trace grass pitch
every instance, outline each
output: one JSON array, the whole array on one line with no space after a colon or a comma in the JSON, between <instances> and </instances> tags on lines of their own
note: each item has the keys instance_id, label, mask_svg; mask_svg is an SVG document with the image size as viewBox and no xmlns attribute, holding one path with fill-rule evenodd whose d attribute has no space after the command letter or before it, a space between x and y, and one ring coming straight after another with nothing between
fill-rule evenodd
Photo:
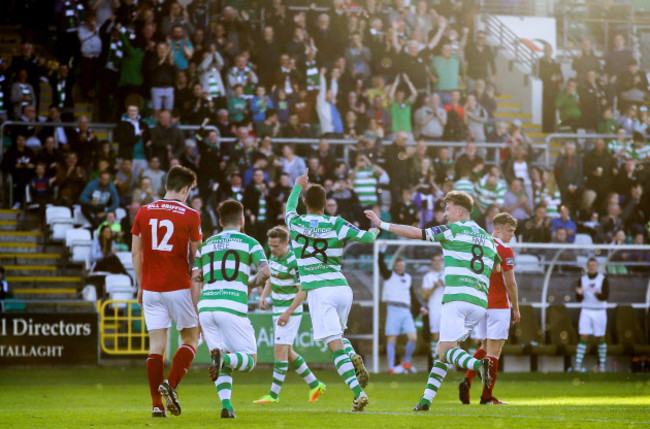
<instances>
[{"instance_id":1,"label":"grass pitch","mask_svg":"<svg viewBox=\"0 0 650 429\"><path fill-rule=\"evenodd\" d=\"M145 368L97 368L99 369L0 370L0 428L19 428L143 427L172 428L206 427L215 426L285 428L360 428L447 427L460 428L495 427L556 428L603 427L630 428L650 427L650 376L629 374L500 374L495 390L496 397L511 403L507 406L482 406L475 404L480 395L480 383L475 383L472 392L473 405L460 405L457 396L457 386L461 379L461 373L449 373L429 413L414 413L410 411L421 396L426 380L426 373L410 375L371 375L371 382L366 390L371 402L363 414L349 412L352 404L352 394L334 371L316 370L316 374L329 387L318 403L307 403L308 388L295 373L288 373L279 404L256 405L252 401L267 393L271 383L271 370L265 369L248 374L234 373L233 402L238 419L222 421L219 416L220 408L215 388L208 378L206 368L193 368L178 387L183 412L181 416L153 420L150 416L150 402Z\"/></svg>"}]
</instances>

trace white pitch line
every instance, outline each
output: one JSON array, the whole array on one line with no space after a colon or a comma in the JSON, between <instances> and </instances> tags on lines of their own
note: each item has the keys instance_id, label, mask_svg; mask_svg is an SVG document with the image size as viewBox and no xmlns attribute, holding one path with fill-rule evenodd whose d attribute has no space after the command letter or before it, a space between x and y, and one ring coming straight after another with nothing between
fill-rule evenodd
<instances>
[{"instance_id":1,"label":"white pitch line","mask_svg":"<svg viewBox=\"0 0 650 429\"><path fill-rule=\"evenodd\" d=\"M541 416L513 415L491 415L487 416L483 415L458 413L436 413L431 411L427 412L400 412L378 411L368 411L358 412L339 410L313 410L286 408L267 408L263 411L280 412L294 412L317 413L332 413L353 414L364 415L362 414L383 415L408 416L422 416L416 418L425 418L426 416L445 417L476 417L499 418L541 419L546 420L566 421L569 419L561 417ZM571 420L579 420L584 422L605 423L635 424L650 425L650 421L609 420L607 419L593 419L577 418Z\"/></svg>"}]
</instances>

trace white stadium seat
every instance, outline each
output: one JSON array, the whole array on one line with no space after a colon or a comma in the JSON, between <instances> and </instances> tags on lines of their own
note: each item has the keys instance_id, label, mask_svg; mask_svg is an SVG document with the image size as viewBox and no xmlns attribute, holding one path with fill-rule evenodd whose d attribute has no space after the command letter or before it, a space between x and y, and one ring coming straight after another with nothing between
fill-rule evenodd
<instances>
[{"instance_id":1,"label":"white stadium seat","mask_svg":"<svg viewBox=\"0 0 650 429\"><path fill-rule=\"evenodd\" d=\"M537 256L528 254L519 254L515 259L515 271L522 273L543 273L544 271L539 259Z\"/></svg>"},{"instance_id":2,"label":"white stadium seat","mask_svg":"<svg viewBox=\"0 0 650 429\"><path fill-rule=\"evenodd\" d=\"M73 218L74 224L81 227L89 227L91 226L90 222L86 219L81 210L81 206L79 205L74 205L73 208L73 214L74 212Z\"/></svg>"},{"instance_id":3,"label":"white stadium seat","mask_svg":"<svg viewBox=\"0 0 650 429\"><path fill-rule=\"evenodd\" d=\"M574 244L583 246L586 245L592 245L593 241L590 235L588 234L576 234Z\"/></svg>"},{"instance_id":4,"label":"white stadium seat","mask_svg":"<svg viewBox=\"0 0 650 429\"><path fill-rule=\"evenodd\" d=\"M118 207L115 212L117 222L120 222L127 214L126 210L124 208Z\"/></svg>"},{"instance_id":5,"label":"white stadium seat","mask_svg":"<svg viewBox=\"0 0 650 429\"><path fill-rule=\"evenodd\" d=\"M125 251L121 251L116 253L116 255L124 267L124 268L128 270L133 268L132 257L131 252Z\"/></svg>"},{"instance_id":6,"label":"white stadium seat","mask_svg":"<svg viewBox=\"0 0 650 429\"><path fill-rule=\"evenodd\" d=\"M133 288L132 283L130 277L124 274L110 274L105 277L105 292L110 295L114 290L123 290L129 288L133 293Z\"/></svg>"},{"instance_id":7,"label":"white stadium seat","mask_svg":"<svg viewBox=\"0 0 650 429\"><path fill-rule=\"evenodd\" d=\"M71 262L78 263L84 263L88 269L90 266L90 258L92 247L92 241L90 231L84 228L78 228L74 229L68 229L66 232L66 245L68 248L71 255Z\"/></svg>"},{"instance_id":8,"label":"white stadium seat","mask_svg":"<svg viewBox=\"0 0 650 429\"><path fill-rule=\"evenodd\" d=\"M91 285L86 285L82 290L82 298L84 301L97 303L97 292L96 287Z\"/></svg>"},{"instance_id":9,"label":"white stadium seat","mask_svg":"<svg viewBox=\"0 0 650 429\"><path fill-rule=\"evenodd\" d=\"M55 240L64 240L66 236L66 231L74 227L74 221L72 218L69 207L61 206L46 207L46 224L50 226L51 234L51 238Z\"/></svg>"}]
</instances>

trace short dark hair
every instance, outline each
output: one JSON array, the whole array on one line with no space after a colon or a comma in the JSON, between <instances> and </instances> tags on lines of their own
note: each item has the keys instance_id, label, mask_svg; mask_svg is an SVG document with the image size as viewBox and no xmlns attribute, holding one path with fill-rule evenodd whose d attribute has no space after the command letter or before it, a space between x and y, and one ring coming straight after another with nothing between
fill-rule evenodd
<instances>
[{"instance_id":1,"label":"short dark hair","mask_svg":"<svg viewBox=\"0 0 650 429\"><path fill-rule=\"evenodd\" d=\"M166 189L169 191L179 192L184 188L188 186L192 189L196 184L197 178L195 173L191 170L183 166L177 165L170 169L167 175L166 185Z\"/></svg>"},{"instance_id":2,"label":"short dark hair","mask_svg":"<svg viewBox=\"0 0 650 429\"><path fill-rule=\"evenodd\" d=\"M326 192L324 188L320 185L316 184L312 184L305 193L304 198L304 202L307 207L312 210L320 210L324 209L326 202Z\"/></svg>"},{"instance_id":3,"label":"short dark hair","mask_svg":"<svg viewBox=\"0 0 650 429\"><path fill-rule=\"evenodd\" d=\"M595 263L599 264L598 260L594 257L590 257L587 262L587 264L593 261L593 262L597 262Z\"/></svg>"},{"instance_id":4,"label":"short dark hair","mask_svg":"<svg viewBox=\"0 0 650 429\"><path fill-rule=\"evenodd\" d=\"M242 204L238 201L230 199L225 201L220 204L217 209L221 224L224 225L230 225L237 224L240 219L242 218L244 209Z\"/></svg>"}]
</instances>

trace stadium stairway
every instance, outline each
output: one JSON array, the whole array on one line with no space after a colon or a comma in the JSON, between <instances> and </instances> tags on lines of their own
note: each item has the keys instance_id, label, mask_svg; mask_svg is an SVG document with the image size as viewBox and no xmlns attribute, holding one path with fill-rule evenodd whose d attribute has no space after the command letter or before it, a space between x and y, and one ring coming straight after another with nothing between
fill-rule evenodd
<instances>
[{"instance_id":1,"label":"stadium stairway","mask_svg":"<svg viewBox=\"0 0 650 429\"><path fill-rule=\"evenodd\" d=\"M541 132L541 125L532 123L532 114L523 112L521 104L516 102L510 94L500 94L495 97L497 100L497 110L494 117L498 121L503 121L509 124L516 119L521 120L524 132L534 143L544 143L547 133ZM559 154L560 145L551 143L551 164L553 164L556 156Z\"/></svg>"},{"instance_id":2,"label":"stadium stairway","mask_svg":"<svg viewBox=\"0 0 650 429\"><path fill-rule=\"evenodd\" d=\"M67 266L65 248L64 243L49 242L38 228L29 228L28 225L38 225L38 214L24 213L18 210L0 209L0 265L6 268L5 278L8 282L15 298L25 300L39 300L39 302L50 300L65 300L76 299L82 286L82 267ZM39 304L39 309L48 303Z\"/></svg>"}]
</instances>

